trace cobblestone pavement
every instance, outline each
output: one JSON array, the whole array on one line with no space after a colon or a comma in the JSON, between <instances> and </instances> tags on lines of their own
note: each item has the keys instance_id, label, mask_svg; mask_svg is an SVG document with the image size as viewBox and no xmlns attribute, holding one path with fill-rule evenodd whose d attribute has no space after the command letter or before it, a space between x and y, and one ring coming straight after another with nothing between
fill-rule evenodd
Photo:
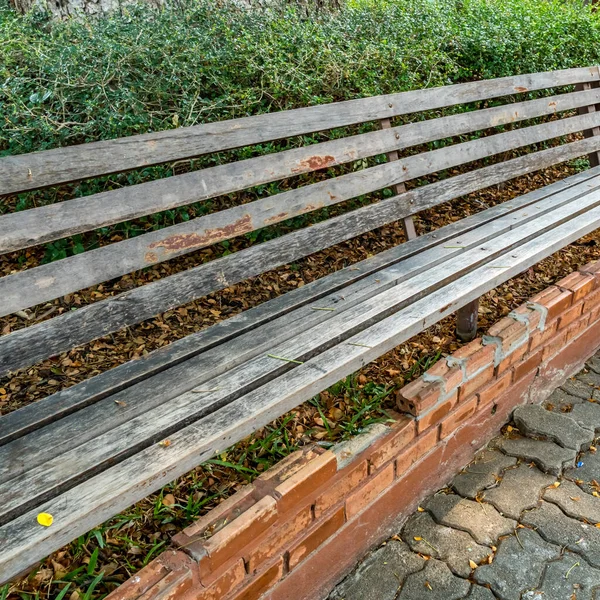
<instances>
[{"instance_id":1,"label":"cobblestone pavement","mask_svg":"<svg viewBox=\"0 0 600 600\"><path fill-rule=\"evenodd\" d=\"M595 438L600 435L600 358L600 353L589 361L585 369L554 392L543 406L529 405L515 409L512 422L445 488L423 502L398 533L364 558L354 571L329 595L329 600L600 600L600 450L596 453Z\"/></svg>"}]
</instances>

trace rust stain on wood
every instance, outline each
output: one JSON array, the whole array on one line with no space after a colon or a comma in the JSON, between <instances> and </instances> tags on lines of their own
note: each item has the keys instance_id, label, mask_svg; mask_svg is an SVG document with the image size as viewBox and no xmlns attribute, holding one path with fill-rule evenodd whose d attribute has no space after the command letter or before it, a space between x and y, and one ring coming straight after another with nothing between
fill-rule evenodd
<instances>
[{"instance_id":1,"label":"rust stain on wood","mask_svg":"<svg viewBox=\"0 0 600 600\"><path fill-rule=\"evenodd\" d=\"M278 222L283 220L288 217L288 213L284 212L283 212L266 219L265 220L265 224L269 224Z\"/></svg>"},{"instance_id":2,"label":"rust stain on wood","mask_svg":"<svg viewBox=\"0 0 600 600\"><path fill-rule=\"evenodd\" d=\"M148 250L161 249L164 255L168 255L197 248L204 247L223 240L252 231L253 229L252 219L250 215L246 215L232 223L222 227L211 229L207 229L203 236L196 233L178 234L153 243L148 246ZM145 256L146 262L156 262L158 255L154 252L148 252Z\"/></svg>"},{"instance_id":3,"label":"rust stain on wood","mask_svg":"<svg viewBox=\"0 0 600 600\"><path fill-rule=\"evenodd\" d=\"M309 170L316 170L328 167L336 163L335 157L330 155L321 156L319 155L315 155L299 162L299 166L292 169L292 172L297 173L303 172Z\"/></svg>"}]
</instances>

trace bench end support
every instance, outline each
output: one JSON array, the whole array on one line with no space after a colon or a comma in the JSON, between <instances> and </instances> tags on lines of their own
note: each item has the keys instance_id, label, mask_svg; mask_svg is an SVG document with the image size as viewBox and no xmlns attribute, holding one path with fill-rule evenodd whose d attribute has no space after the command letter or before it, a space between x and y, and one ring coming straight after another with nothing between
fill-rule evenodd
<instances>
[{"instance_id":1,"label":"bench end support","mask_svg":"<svg viewBox=\"0 0 600 600\"><path fill-rule=\"evenodd\" d=\"M479 299L476 299L458 310L457 313L457 329L456 327L457 336L461 341L466 342L473 340L476 336L478 324L478 319Z\"/></svg>"}]
</instances>

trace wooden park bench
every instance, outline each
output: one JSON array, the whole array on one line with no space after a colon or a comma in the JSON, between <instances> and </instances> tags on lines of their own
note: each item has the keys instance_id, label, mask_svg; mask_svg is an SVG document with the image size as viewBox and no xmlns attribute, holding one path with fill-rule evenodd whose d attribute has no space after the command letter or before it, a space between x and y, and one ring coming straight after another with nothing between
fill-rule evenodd
<instances>
[{"instance_id":1,"label":"wooden park bench","mask_svg":"<svg viewBox=\"0 0 600 600\"><path fill-rule=\"evenodd\" d=\"M600 111L599 68L594 67L518 76L354 100L10 157L0 158L0 196L368 122L379 124L380 129L321 142L0 216L0 252L8 253L173 208L346 163L358 165L340 176L329 170L315 183L293 186L285 191L0 278L0 317L37 306L158 263L291 218L392 187L392 195L319 222L23 328L0 337L0 377L7 374L377 228L394 223L403 224L409 241L306 285L0 418L0 583L9 580L45 556L218 453L443 318L458 311L460 336L467 339L475 334L478 297L600 226ZM417 237L410 215L489 186L588 154L593 168ZM406 190L403 183L437 173L448 176ZM35 517L43 511L54 515L51 527L40 526ZM387 154L388 161L365 167L365 159ZM411 114L413 121L398 125L390 119ZM443 117L440 109L468 105ZM478 161L478 168L452 169ZM430 149L439 139L447 145Z\"/></svg>"}]
</instances>

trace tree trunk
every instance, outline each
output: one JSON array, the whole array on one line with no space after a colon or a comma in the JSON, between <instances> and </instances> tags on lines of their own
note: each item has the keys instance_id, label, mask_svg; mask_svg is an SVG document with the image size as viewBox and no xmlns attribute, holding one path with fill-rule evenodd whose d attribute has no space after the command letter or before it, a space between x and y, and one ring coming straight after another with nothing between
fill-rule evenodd
<instances>
[{"instance_id":1,"label":"tree trunk","mask_svg":"<svg viewBox=\"0 0 600 600\"><path fill-rule=\"evenodd\" d=\"M47 11L53 18L62 19L84 15L95 16L101 16L110 13L120 11L122 7L132 2L129 0L10 0L11 4L17 12L23 14L35 8L37 8ZM163 5L163 0L146 0L150 5L159 7Z\"/></svg>"}]
</instances>

